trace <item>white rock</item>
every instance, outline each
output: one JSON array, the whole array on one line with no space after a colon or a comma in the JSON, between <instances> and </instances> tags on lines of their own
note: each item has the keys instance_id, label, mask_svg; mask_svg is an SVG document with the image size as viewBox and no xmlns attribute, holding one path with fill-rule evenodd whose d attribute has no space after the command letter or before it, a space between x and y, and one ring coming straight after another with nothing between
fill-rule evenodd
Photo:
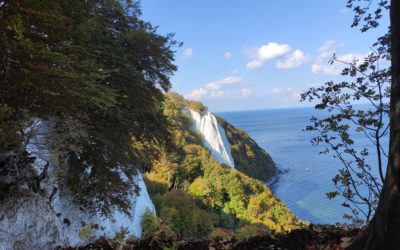
<instances>
[{"instance_id":1,"label":"white rock","mask_svg":"<svg viewBox=\"0 0 400 250\"><path fill-rule=\"evenodd\" d=\"M0 249L53 249L57 246L80 246L95 240L101 236L112 239L122 228L127 229L126 239L131 236L140 237L142 232L141 222L147 207L155 214L155 208L147 192L146 186L140 171L134 178L134 183L140 187L139 195L133 194L128 197L131 205L130 216L114 208L111 213L112 217L106 217L98 213L84 210L72 202L72 195L67 191L62 191L56 180L56 156L51 152L48 141L46 141L46 133L49 125L40 121L36 125L35 136L26 147L28 152L32 155L38 157L34 165L39 174L49 161L48 172L49 178L43 181L41 186L48 195L34 195L24 196L20 195L11 196L0 204ZM58 190L50 203L49 197L55 186ZM83 238L80 234L85 228L88 233Z\"/></svg>"},{"instance_id":2,"label":"white rock","mask_svg":"<svg viewBox=\"0 0 400 250\"><path fill-rule=\"evenodd\" d=\"M226 136L225 131L218 123L214 115L210 111L205 111L201 113L191 110L188 111L193 121L194 130L200 134L202 138L204 146L209 149L214 158L220 162L234 169L234 162L231 154L231 150L230 145Z\"/></svg>"}]
</instances>

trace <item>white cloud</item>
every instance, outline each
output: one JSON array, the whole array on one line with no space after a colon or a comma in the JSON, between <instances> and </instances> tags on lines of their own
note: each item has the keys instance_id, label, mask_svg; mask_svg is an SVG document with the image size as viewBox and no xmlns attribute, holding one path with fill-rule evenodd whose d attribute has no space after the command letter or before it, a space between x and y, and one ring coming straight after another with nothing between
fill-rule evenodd
<instances>
[{"instance_id":1,"label":"white cloud","mask_svg":"<svg viewBox=\"0 0 400 250\"><path fill-rule=\"evenodd\" d=\"M183 53L182 59L185 60L187 60L191 58L191 56L192 58L194 54L194 50L191 48L186 48Z\"/></svg>"},{"instance_id":2,"label":"white cloud","mask_svg":"<svg viewBox=\"0 0 400 250\"><path fill-rule=\"evenodd\" d=\"M290 46L286 44L281 44L273 42L271 42L266 45L262 45L257 51L258 57L259 60L264 61L275 59L284 55L290 52L291 50Z\"/></svg>"},{"instance_id":3,"label":"white cloud","mask_svg":"<svg viewBox=\"0 0 400 250\"><path fill-rule=\"evenodd\" d=\"M246 68L252 70L261 68L267 60L268 61L278 59L275 66L279 69L287 69L297 67L307 62L308 60L306 56L302 51L298 49L294 50L287 44L282 44L271 42L258 48L248 49L245 52L252 60L247 63Z\"/></svg>"},{"instance_id":4,"label":"white cloud","mask_svg":"<svg viewBox=\"0 0 400 250\"><path fill-rule=\"evenodd\" d=\"M330 58L336 52L336 48L337 49L345 46L344 45L343 43L338 43L337 41L333 40L327 40L317 51L319 59L320 58Z\"/></svg>"},{"instance_id":5,"label":"white cloud","mask_svg":"<svg viewBox=\"0 0 400 250\"><path fill-rule=\"evenodd\" d=\"M350 53L342 55L336 55L337 61L332 64L329 63L329 61L336 52L337 49L344 46L344 45L337 42L333 40L329 40L322 46L317 50L318 55L316 61L311 65L311 70L313 74L329 75L340 75L342 71L346 66L343 62L349 63L351 62L358 61L358 63L362 63L363 59L369 54Z\"/></svg>"},{"instance_id":6,"label":"white cloud","mask_svg":"<svg viewBox=\"0 0 400 250\"><path fill-rule=\"evenodd\" d=\"M272 92L276 94L277 93L281 92L281 88L274 88L273 87Z\"/></svg>"},{"instance_id":7,"label":"white cloud","mask_svg":"<svg viewBox=\"0 0 400 250\"><path fill-rule=\"evenodd\" d=\"M220 90L221 88L225 88L231 86L241 83L242 79L243 78L232 76L234 77L228 77L221 80L220 80L206 84L206 89L213 90Z\"/></svg>"},{"instance_id":8,"label":"white cloud","mask_svg":"<svg viewBox=\"0 0 400 250\"><path fill-rule=\"evenodd\" d=\"M250 89L245 86L242 78L234 76L230 76L220 80L212 82L206 84L202 87L194 90L190 93L185 96L187 99L198 100L209 98L213 99L228 98L233 98L234 96L238 96L242 98L248 97L251 93Z\"/></svg>"},{"instance_id":9,"label":"white cloud","mask_svg":"<svg viewBox=\"0 0 400 250\"><path fill-rule=\"evenodd\" d=\"M288 87L275 87L271 89L272 94L268 96L271 100L290 101L299 101L300 99L301 93L303 92L305 92L298 88Z\"/></svg>"},{"instance_id":10,"label":"white cloud","mask_svg":"<svg viewBox=\"0 0 400 250\"><path fill-rule=\"evenodd\" d=\"M230 59L232 57L232 53L228 51L224 53L224 58L226 59Z\"/></svg>"},{"instance_id":11,"label":"white cloud","mask_svg":"<svg viewBox=\"0 0 400 250\"><path fill-rule=\"evenodd\" d=\"M241 97L246 98L250 96L251 94L251 90L248 88L242 88L241 91Z\"/></svg>"},{"instance_id":12,"label":"white cloud","mask_svg":"<svg viewBox=\"0 0 400 250\"><path fill-rule=\"evenodd\" d=\"M263 66L263 62L259 60L255 59L257 60L249 61L251 62L247 63L246 68L249 69L253 70L254 69L258 69L262 67Z\"/></svg>"},{"instance_id":13,"label":"white cloud","mask_svg":"<svg viewBox=\"0 0 400 250\"><path fill-rule=\"evenodd\" d=\"M203 98L207 93L207 91L203 88L198 88L200 89L196 89L192 91L192 92L187 95L186 96L187 99L195 100L199 100Z\"/></svg>"},{"instance_id":14,"label":"white cloud","mask_svg":"<svg viewBox=\"0 0 400 250\"><path fill-rule=\"evenodd\" d=\"M210 96L210 98L217 99L221 98L225 96L225 92L221 90L217 90L219 91L211 91Z\"/></svg>"},{"instance_id":15,"label":"white cloud","mask_svg":"<svg viewBox=\"0 0 400 250\"><path fill-rule=\"evenodd\" d=\"M364 58L369 55L368 54L364 54L348 53L348 54L336 56L338 61L331 64L327 62L325 64L323 63L316 63L312 65L312 73L314 74L333 75L337 75L341 74L341 73L346 66L343 62L347 63L351 63L356 61L358 65L362 63Z\"/></svg>"},{"instance_id":16,"label":"white cloud","mask_svg":"<svg viewBox=\"0 0 400 250\"><path fill-rule=\"evenodd\" d=\"M276 87L272 89L272 92L275 94L283 93L292 92L293 89L290 87L283 88L279 87Z\"/></svg>"},{"instance_id":17,"label":"white cloud","mask_svg":"<svg viewBox=\"0 0 400 250\"><path fill-rule=\"evenodd\" d=\"M301 94L305 91L298 91L300 90L292 92L292 96L291 96L293 100L300 101L301 99Z\"/></svg>"},{"instance_id":18,"label":"white cloud","mask_svg":"<svg viewBox=\"0 0 400 250\"><path fill-rule=\"evenodd\" d=\"M296 50L293 52L288 54L283 58L285 59L280 60L276 63L276 67L279 69L288 69L298 67L307 62L309 60L308 59L305 54L301 51L300 50Z\"/></svg>"}]
</instances>

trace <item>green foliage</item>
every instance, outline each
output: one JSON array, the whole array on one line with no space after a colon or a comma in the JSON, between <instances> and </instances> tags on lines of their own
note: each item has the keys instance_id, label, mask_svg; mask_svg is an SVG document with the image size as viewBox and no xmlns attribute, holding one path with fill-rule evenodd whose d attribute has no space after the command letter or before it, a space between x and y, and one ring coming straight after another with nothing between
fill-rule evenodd
<instances>
[{"instance_id":1,"label":"green foliage","mask_svg":"<svg viewBox=\"0 0 400 250\"><path fill-rule=\"evenodd\" d=\"M270 230L263 224L259 223L255 223L257 224L252 224L246 225L237 230L236 233L240 238L244 238L245 239L257 236L263 236L268 235L270 234Z\"/></svg>"},{"instance_id":2,"label":"green foliage","mask_svg":"<svg viewBox=\"0 0 400 250\"><path fill-rule=\"evenodd\" d=\"M379 0L375 2L379 3L371 6L372 2L356 0L347 0L347 4L346 7L351 9L354 13L353 23L352 23L351 27L356 27L361 26L361 32L365 32L372 28L377 28L379 25L379 21L383 16L384 11L388 11L390 8L390 1L384 0ZM373 6L376 8L371 7Z\"/></svg>"},{"instance_id":3,"label":"green foliage","mask_svg":"<svg viewBox=\"0 0 400 250\"><path fill-rule=\"evenodd\" d=\"M116 234L114 238L114 240L120 243L124 241L126 237L129 232L128 228L124 227L121 227L119 231Z\"/></svg>"},{"instance_id":4,"label":"green foliage","mask_svg":"<svg viewBox=\"0 0 400 250\"><path fill-rule=\"evenodd\" d=\"M173 247L163 247L163 250L175 250L178 248L171 246Z\"/></svg>"},{"instance_id":5,"label":"green foliage","mask_svg":"<svg viewBox=\"0 0 400 250\"><path fill-rule=\"evenodd\" d=\"M155 200L156 206L161 218L176 232L187 238L201 238L210 234L213 229L213 218L209 213L199 208L191 196L181 190L172 190L164 195L156 197Z\"/></svg>"},{"instance_id":6,"label":"green foliage","mask_svg":"<svg viewBox=\"0 0 400 250\"><path fill-rule=\"evenodd\" d=\"M229 142L231 146L232 156L234 160L235 164L235 168L248 175L251 177L264 181L268 181L271 177L275 175L276 171L276 166L274 162L268 153L257 144L246 132L241 129L236 128L223 119L217 116L218 123L224 128Z\"/></svg>"},{"instance_id":7,"label":"green foliage","mask_svg":"<svg viewBox=\"0 0 400 250\"><path fill-rule=\"evenodd\" d=\"M187 238L194 238L208 236L216 228L224 228L230 231L238 230L244 226L253 224L262 225L267 231L272 230L280 232L300 227L301 223L289 210L284 204L277 200L263 182L254 179L237 170L229 168L216 161L191 129L191 122L189 118L182 110L185 100L177 94L167 94L164 104L164 114L168 115L167 119L170 123L169 131L176 139L173 152L160 148L162 157L153 160L151 171L145 175L150 193L156 205L159 216L175 231ZM264 154L264 163L267 158L264 152L259 148L254 151L251 147L246 154ZM246 145L257 145L246 134ZM244 134L238 134L235 138L235 142L239 143ZM254 169L258 168L256 160L247 160L252 164ZM229 127L233 133L238 133L236 129ZM231 126L225 122L225 127ZM202 225L199 218L203 218Z\"/></svg>"},{"instance_id":8,"label":"green foliage","mask_svg":"<svg viewBox=\"0 0 400 250\"><path fill-rule=\"evenodd\" d=\"M60 152L60 180L75 194L76 202L88 208L95 209L107 215L111 206L115 205L126 212L129 205L127 201L131 179L135 173L130 163L142 161L141 156L135 147L139 141L163 144L168 138L169 134L166 128L166 121L160 108L163 97L162 93L170 88L169 76L177 69L172 63L174 56L173 46L178 45L171 35L163 36L156 34L156 28L149 23L140 20L140 10L136 2L104 1L56 0L49 1L41 0L23 1L11 0L2 2L0 20L0 108L0 150L18 147L29 138L19 132L30 120L39 119L56 121L51 136L53 141L52 146L56 152Z\"/></svg>"},{"instance_id":9,"label":"green foliage","mask_svg":"<svg viewBox=\"0 0 400 250\"><path fill-rule=\"evenodd\" d=\"M92 229L91 225L86 225L79 233L79 237L82 239L87 239L90 235L92 233Z\"/></svg>"},{"instance_id":10,"label":"green foliage","mask_svg":"<svg viewBox=\"0 0 400 250\"><path fill-rule=\"evenodd\" d=\"M186 105L187 105L188 108L192 110L200 113L206 110L208 109L202 104L202 103L198 101L194 101L188 100Z\"/></svg>"},{"instance_id":11,"label":"green foliage","mask_svg":"<svg viewBox=\"0 0 400 250\"><path fill-rule=\"evenodd\" d=\"M150 209L146 208L145 212L142 218L141 224L142 228L142 231L146 234L151 234L157 230L158 226L157 218L152 212Z\"/></svg>"},{"instance_id":12,"label":"green foliage","mask_svg":"<svg viewBox=\"0 0 400 250\"><path fill-rule=\"evenodd\" d=\"M328 111L330 115L326 117L312 117L306 130L316 132L317 136L310 141L315 145L325 145L324 149L319 153L328 155L330 154L340 162L342 167L337 175L332 179L336 188L334 192L328 192L327 196L330 200L340 195L344 200L342 206L350 209L351 214L345 214L344 218L352 220L353 224L360 226L370 220L377 209L379 196L385 179L384 174L384 163L388 156L384 146L384 137L388 134L389 126L389 116L390 106L391 72L390 68L381 68L381 62L390 58L390 41L387 34L374 44L376 51L370 54L360 62L356 60L349 62L342 62L334 55L330 63L343 63L346 67L342 70L342 75L347 77L348 81L336 82L330 81L319 87L310 89L302 94L302 101L318 101L314 109ZM357 149L357 143L351 136L352 132L359 133L375 146L373 150L377 157L375 162L368 159L370 154L368 148ZM358 102L365 102L369 105L354 106ZM367 23L365 27L373 28L374 23Z\"/></svg>"},{"instance_id":13,"label":"green foliage","mask_svg":"<svg viewBox=\"0 0 400 250\"><path fill-rule=\"evenodd\" d=\"M22 130L25 124L18 118L13 116L12 109L5 104L0 104L0 151L11 149L16 149L20 147L23 139L21 133L18 132Z\"/></svg>"},{"instance_id":14,"label":"green foliage","mask_svg":"<svg viewBox=\"0 0 400 250\"><path fill-rule=\"evenodd\" d=\"M216 241L219 241L230 240L236 235L233 232L225 228L217 228L211 233L210 237Z\"/></svg>"}]
</instances>

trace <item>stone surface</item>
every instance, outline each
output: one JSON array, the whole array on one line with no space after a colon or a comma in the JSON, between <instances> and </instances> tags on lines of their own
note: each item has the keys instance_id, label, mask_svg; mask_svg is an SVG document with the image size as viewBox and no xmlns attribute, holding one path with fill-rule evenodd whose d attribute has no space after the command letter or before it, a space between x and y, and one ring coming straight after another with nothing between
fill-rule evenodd
<instances>
[{"instance_id":1,"label":"stone surface","mask_svg":"<svg viewBox=\"0 0 400 250\"><path fill-rule=\"evenodd\" d=\"M98 213L84 209L73 202L73 195L59 186L57 180L56 168L57 156L50 151L49 143L46 139L46 133L49 125L40 121L36 130L36 135L26 147L30 156L37 157L32 166L38 174L47 168L47 177L41 181L39 191L35 193L25 189L21 193L21 188L14 193L10 192L0 204L0 249L53 249L57 246L79 246L87 244L101 237L112 238L122 229L127 229L126 238L133 236L140 237L142 232L141 225L142 216L148 207L155 214L155 208L148 194L142 175L138 172L134 179L134 183L140 188L139 196L134 193L129 196L131 207L130 216L114 208L110 217L105 217ZM132 189L136 189L133 184Z\"/></svg>"},{"instance_id":2,"label":"stone surface","mask_svg":"<svg viewBox=\"0 0 400 250\"><path fill-rule=\"evenodd\" d=\"M218 123L216 117L212 113L208 111L204 111L201 113L192 110L188 110L193 122L193 126L194 130L200 134L202 138L204 146L209 149L214 158L220 162L232 168L235 168L234 161L231 154L231 150L229 142L227 138L224 130Z\"/></svg>"}]
</instances>

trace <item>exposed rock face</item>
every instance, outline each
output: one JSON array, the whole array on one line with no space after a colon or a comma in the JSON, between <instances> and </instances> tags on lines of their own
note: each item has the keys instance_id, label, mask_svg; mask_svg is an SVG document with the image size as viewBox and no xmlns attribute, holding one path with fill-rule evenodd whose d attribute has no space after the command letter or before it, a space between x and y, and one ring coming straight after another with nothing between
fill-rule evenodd
<instances>
[{"instance_id":1,"label":"exposed rock face","mask_svg":"<svg viewBox=\"0 0 400 250\"><path fill-rule=\"evenodd\" d=\"M36 195L23 197L19 196L8 199L2 202L0 209L1 218L0 225L0 249L52 249L58 245L64 245L65 240L62 234L62 225L60 224L60 220L48 204L44 201L43 197Z\"/></svg>"},{"instance_id":2,"label":"exposed rock face","mask_svg":"<svg viewBox=\"0 0 400 250\"><path fill-rule=\"evenodd\" d=\"M218 123L216 117L212 113L208 111L204 111L201 113L191 110L188 111L193 121L194 130L200 134L202 138L204 146L209 149L214 158L220 162L232 168L235 168L234 162L231 154L231 150L230 145L227 138L224 130Z\"/></svg>"},{"instance_id":3,"label":"exposed rock face","mask_svg":"<svg viewBox=\"0 0 400 250\"><path fill-rule=\"evenodd\" d=\"M73 203L73 194L61 188L57 183L56 168L56 157L51 151L46 138L47 124L41 123L34 139L26 147L29 155L37 158L30 167L39 174L46 170L47 174L40 184L40 189L35 193L25 189L21 193L21 189L9 193L0 204L0 249L53 249L57 246L78 246L87 244L103 236L107 238L114 238L117 233L124 229L127 233L125 237L133 236L140 237L142 232L141 225L142 217L147 207L155 214L155 208L148 194L142 175L138 172L134 179L134 183L140 188L139 196L134 193L129 197L131 205L130 216L114 208L110 217L106 217L96 212L86 210Z\"/></svg>"}]
</instances>

